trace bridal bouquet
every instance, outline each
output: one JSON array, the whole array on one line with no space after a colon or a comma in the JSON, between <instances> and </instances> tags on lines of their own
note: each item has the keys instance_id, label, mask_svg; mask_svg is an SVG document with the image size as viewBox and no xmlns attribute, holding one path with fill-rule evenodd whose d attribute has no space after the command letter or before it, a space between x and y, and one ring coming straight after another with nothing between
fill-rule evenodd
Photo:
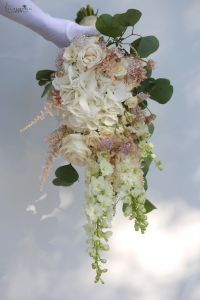
<instances>
[{"instance_id":1,"label":"bridal bouquet","mask_svg":"<svg viewBox=\"0 0 200 300\"><path fill-rule=\"evenodd\" d=\"M156 158L150 138L154 129L153 123L155 116L148 107L149 103L153 100L161 104L168 102L172 95L173 88L169 80L162 78L154 79L151 74L155 66L154 61L146 58L159 48L159 40L153 36L147 36L143 37L135 33L135 26L141 16L141 12L131 8L127 12L113 16L106 14L99 15L88 5L78 12L76 22L85 25L95 24L100 34L92 37L82 36L74 38L71 44L64 49L57 62L57 70L41 70L36 75L39 85L44 87L43 96L47 95L44 108L30 124L20 131L25 130L48 115L55 116L60 126L48 135L49 153L41 179L41 190L43 189L44 183L54 159L59 155L69 163L58 168L55 173L56 177L52 183L57 186L69 186L78 180L79 176L74 166L85 166L86 170L85 177L86 190L85 195L86 200L84 208L87 220L84 226L88 236L88 253L93 260L92 268L96 270L95 282L103 282L101 275L108 270L102 266L107 262L102 256L102 252L109 250L108 240L111 235L112 219L115 214L117 204L121 204L124 216L134 221L135 230L139 230L144 233L148 225L147 214L156 207L146 198L147 183L146 176L153 159L160 170L162 168L161 163ZM129 35L123 36L128 29L132 30ZM130 42L124 42L129 38Z\"/></svg>"}]
</instances>

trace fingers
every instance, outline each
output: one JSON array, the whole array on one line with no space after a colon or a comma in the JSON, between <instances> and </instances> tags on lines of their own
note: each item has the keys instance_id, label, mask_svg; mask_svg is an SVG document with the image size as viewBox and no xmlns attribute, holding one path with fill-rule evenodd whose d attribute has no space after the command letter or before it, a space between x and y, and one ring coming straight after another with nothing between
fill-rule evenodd
<instances>
[{"instance_id":1,"label":"fingers","mask_svg":"<svg viewBox=\"0 0 200 300\"><path fill-rule=\"evenodd\" d=\"M96 28L95 26L81 26L83 31L86 36L95 36L100 34L100 33Z\"/></svg>"}]
</instances>

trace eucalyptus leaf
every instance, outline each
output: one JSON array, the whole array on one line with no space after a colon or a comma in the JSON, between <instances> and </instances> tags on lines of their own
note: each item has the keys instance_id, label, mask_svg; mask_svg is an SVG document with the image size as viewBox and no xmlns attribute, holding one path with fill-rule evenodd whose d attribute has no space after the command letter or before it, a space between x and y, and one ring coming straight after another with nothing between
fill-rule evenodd
<instances>
[{"instance_id":1,"label":"eucalyptus leaf","mask_svg":"<svg viewBox=\"0 0 200 300\"><path fill-rule=\"evenodd\" d=\"M154 82L154 86L151 88L150 93L150 98L156 101L161 104L164 104L168 102L171 98L173 94L173 87L168 79L160 78Z\"/></svg>"},{"instance_id":2,"label":"eucalyptus leaf","mask_svg":"<svg viewBox=\"0 0 200 300\"><path fill-rule=\"evenodd\" d=\"M147 198L144 205L145 206L146 212L147 213L149 213L155 209L157 209L155 205L154 207L154 203L153 205Z\"/></svg>"},{"instance_id":3,"label":"eucalyptus leaf","mask_svg":"<svg viewBox=\"0 0 200 300\"><path fill-rule=\"evenodd\" d=\"M148 102L145 100L143 100L140 104L139 102L139 107L142 109L146 109L148 105Z\"/></svg>"},{"instance_id":4,"label":"eucalyptus leaf","mask_svg":"<svg viewBox=\"0 0 200 300\"><path fill-rule=\"evenodd\" d=\"M69 183L73 183L78 180L79 176L77 171L75 169L70 163L69 165L65 165L58 168L55 172L56 178L57 176L60 180L64 180L64 181Z\"/></svg>"},{"instance_id":5,"label":"eucalyptus leaf","mask_svg":"<svg viewBox=\"0 0 200 300\"><path fill-rule=\"evenodd\" d=\"M36 74L36 80L43 80L50 81L52 80L51 75L56 72L53 70L49 70L45 69L47 70L39 70Z\"/></svg>"},{"instance_id":6,"label":"eucalyptus leaf","mask_svg":"<svg viewBox=\"0 0 200 300\"><path fill-rule=\"evenodd\" d=\"M155 124L151 123L148 125L149 133L152 135L154 131L154 125Z\"/></svg>"},{"instance_id":7,"label":"eucalyptus leaf","mask_svg":"<svg viewBox=\"0 0 200 300\"><path fill-rule=\"evenodd\" d=\"M150 67L146 66L145 68L146 70L146 74L147 78L150 78L152 74L152 69Z\"/></svg>"},{"instance_id":8,"label":"eucalyptus leaf","mask_svg":"<svg viewBox=\"0 0 200 300\"><path fill-rule=\"evenodd\" d=\"M46 84L47 84L48 81L46 80L39 80L38 83L41 87L42 86Z\"/></svg>"},{"instance_id":9,"label":"eucalyptus leaf","mask_svg":"<svg viewBox=\"0 0 200 300\"><path fill-rule=\"evenodd\" d=\"M70 186L74 183L70 183L66 181L59 178L55 178L52 182L55 186L66 186L64 187L69 186Z\"/></svg>"},{"instance_id":10,"label":"eucalyptus leaf","mask_svg":"<svg viewBox=\"0 0 200 300\"><path fill-rule=\"evenodd\" d=\"M96 27L99 32L107 36L109 36L115 38L121 36L126 28L126 27L122 25L118 22L116 17L112 17L111 15L107 14L103 14L99 16L96 21Z\"/></svg>"},{"instance_id":11,"label":"eucalyptus leaf","mask_svg":"<svg viewBox=\"0 0 200 300\"><path fill-rule=\"evenodd\" d=\"M138 22L142 15L142 13L138 10L134 9L130 9L125 12L126 13L118 14L114 15L113 18L124 27L133 26Z\"/></svg>"},{"instance_id":12,"label":"eucalyptus leaf","mask_svg":"<svg viewBox=\"0 0 200 300\"><path fill-rule=\"evenodd\" d=\"M149 56L151 54L155 52L159 47L159 40L154 36L145 36L147 37L142 37L137 39L132 43L131 44L132 47L134 47L141 58L145 58ZM134 50L130 49L131 53L134 53Z\"/></svg>"}]
</instances>

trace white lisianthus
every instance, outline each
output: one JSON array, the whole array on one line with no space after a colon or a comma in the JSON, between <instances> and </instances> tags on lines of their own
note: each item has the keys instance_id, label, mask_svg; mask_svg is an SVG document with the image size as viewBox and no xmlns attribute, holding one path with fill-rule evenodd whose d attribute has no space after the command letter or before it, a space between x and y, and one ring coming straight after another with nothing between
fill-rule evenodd
<instances>
[{"instance_id":1,"label":"white lisianthus","mask_svg":"<svg viewBox=\"0 0 200 300\"><path fill-rule=\"evenodd\" d=\"M90 15L92 16L87 16L83 18L79 24L82 25L91 26L95 26L97 18L95 15Z\"/></svg>"},{"instance_id":2,"label":"white lisianthus","mask_svg":"<svg viewBox=\"0 0 200 300\"><path fill-rule=\"evenodd\" d=\"M71 162L72 164L77 165L81 165L81 166L86 164L88 157L90 157L91 153L90 149L87 146L85 142L85 136L84 136L80 134L69 134L63 139L62 144L62 146L60 152L61 156L65 159Z\"/></svg>"},{"instance_id":3,"label":"white lisianthus","mask_svg":"<svg viewBox=\"0 0 200 300\"><path fill-rule=\"evenodd\" d=\"M121 60L117 62L116 63L113 68L112 71L113 75L118 79L122 79L127 75L128 63L126 59L125 58L121 58L123 59L119 59Z\"/></svg>"},{"instance_id":4,"label":"white lisianthus","mask_svg":"<svg viewBox=\"0 0 200 300\"><path fill-rule=\"evenodd\" d=\"M106 55L106 51L100 47L101 46L95 43L90 43L88 44L87 44L79 51L77 59L77 66L81 72L86 70L96 65L102 61L105 57Z\"/></svg>"}]
</instances>

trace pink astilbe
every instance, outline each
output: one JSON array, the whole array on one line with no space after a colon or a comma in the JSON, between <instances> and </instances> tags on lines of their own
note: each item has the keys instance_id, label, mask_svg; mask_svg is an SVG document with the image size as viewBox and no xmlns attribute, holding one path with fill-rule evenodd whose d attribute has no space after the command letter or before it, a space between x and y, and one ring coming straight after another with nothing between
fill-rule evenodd
<instances>
[{"instance_id":1,"label":"pink astilbe","mask_svg":"<svg viewBox=\"0 0 200 300\"><path fill-rule=\"evenodd\" d=\"M41 177L40 186L40 191L43 191L44 185L47 177L48 177L50 169L53 163L54 159L56 159L59 154L60 150L62 146L62 141L64 137L68 134L68 129L66 125L60 127L48 135L46 141L49 145L49 149L47 158L45 164L43 168L43 172Z\"/></svg>"},{"instance_id":2,"label":"pink astilbe","mask_svg":"<svg viewBox=\"0 0 200 300\"><path fill-rule=\"evenodd\" d=\"M146 70L144 68L142 61L137 58L131 56L126 58L128 63L128 69L127 71L129 80L132 81L133 81L139 84L140 83L144 80L146 79Z\"/></svg>"},{"instance_id":3,"label":"pink astilbe","mask_svg":"<svg viewBox=\"0 0 200 300\"><path fill-rule=\"evenodd\" d=\"M135 116L138 121L144 121L145 119L145 115L144 111L140 108L138 107L134 107L136 108L131 108L129 111Z\"/></svg>"},{"instance_id":4,"label":"pink astilbe","mask_svg":"<svg viewBox=\"0 0 200 300\"><path fill-rule=\"evenodd\" d=\"M60 92L55 90L53 90L49 93L48 97L48 101L51 102L52 102L54 109L59 108L60 108L60 107L62 104L62 99L60 95Z\"/></svg>"},{"instance_id":5,"label":"pink astilbe","mask_svg":"<svg viewBox=\"0 0 200 300\"><path fill-rule=\"evenodd\" d=\"M138 100L142 102L142 101L147 100L150 96L150 95L146 93L140 92L141 93L137 94Z\"/></svg>"},{"instance_id":6,"label":"pink astilbe","mask_svg":"<svg viewBox=\"0 0 200 300\"><path fill-rule=\"evenodd\" d=\"M49 102L45 103L43 110L41 110L37 116L26 126L24 128L20 129L20 132L24 132L25 131L31 127L36 124L40 121L44 120L48 115L53 116L53 112L52 114L53 108L53 103Z\"/></svg>"},{"instance_id":7,"label":"pink astilbe","mask_svg":"<svg viewBox=\"0 0 200 300\"><path fill-rule=\"evenodd\" d=\"M127 155L131 152L132 148L132 143L129 141L125 141L127 142L123 142L119 147L119 151L124 154Z\"/></svg>"},{"instance_id":8,"label":"pink astilbe","mask_svg":"<svg viewBox=\"0 0 200 300\"><path fill-rule=\"evenodd\" d=\"M56 69L59 71L61 71L63 69L63 65L64 59L63 60L64 49L59 49L55 62Z\"/></svg>"},{"instance_id":9,"label":"pink astilbe","mask_svg":"<svg viewBox=\"0 0 200 300\"><path fill-rule=\"evenodd\" d=\"M99 141L99 146L100 150L111 150L113 146L113 142L112 138L101 138Z\"/></svg>"},{"instance_id":10,"label":"pink astilbe","mask_svg":"<svg viewBox=\"0 0 200 300\"><path fill-rule=\"evenodd\" d=\"M106 57L98 64L96 65L91 69L98 71L96 72L104 73L113 80L115 80L115 78L112 70L113 70L115 66L117 61L122 57L124 56L122 52L118 49L114 48L107 48L107 53Z\"/></svg>"}]
</instances>

